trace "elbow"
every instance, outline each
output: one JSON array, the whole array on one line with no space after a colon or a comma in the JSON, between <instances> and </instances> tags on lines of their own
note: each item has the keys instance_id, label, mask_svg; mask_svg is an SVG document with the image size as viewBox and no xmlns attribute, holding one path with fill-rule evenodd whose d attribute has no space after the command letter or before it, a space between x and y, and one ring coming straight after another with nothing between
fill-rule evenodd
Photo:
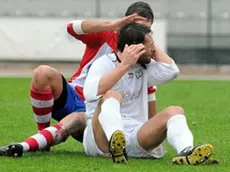
<instances>
[{"instance_id":1,"label":"elbow","mask_svg":"<svg viewBox=\"0 0 230 172\"><path fill-rule=\"evenodd\" d=\"M90 88L85 87L87 88L85 88L84 86L83 90L83 94L86 101L91 101L95 99L96 97L90 89Z\"/></svg>"},{"instance_id":2,"label":"elbow","mask_svg":"<svg viewBox=\"0 0 230 172\"><path fill-rule=\"evenodd\" d=\"M86 87L83 88L83 94L86 101L87 99L87 102L90 98L91 96L87 93L89 93Z\"/></svg>"},{"instance_id":3,"label":"elbow","mask_svg":"<svg viewBox=\"0 0 230 172\"><path fill-rule=\"evenodd\" d=\"M68 23L66 28L67 32L68 33L73 36L74 36L75 33L73 29L73 23L71 22L69 23Z\"/></svg>"},{"instance_id":4,"label":"elbow","mask_svg":"<svg viewBox=\"0 0 230 172\"><path fill-rule=\"evenodd\" d=\"M99 87L98 89L97 96L99 96L105 94L106 90L105 92L105 89L102 88L104 87Z\"/></svg>"},{"instance_id":5,"label":"elbow","mask_svg":"<svg viewBox=\"0 0 230 172\"><path fill-rule=\"evenodd\" d=\"M168 82L178 77L180 73L180 71L178 67L176 66L178 65L173 65L170 70L169 70L167 75L165 77L165 81Z\"/></svg>"},{"instance_id":6,"label":"elbow","mask_svg":"<svg viewBox=\"0 0 230 172\"><path fill-rule=\"evenodd\" d=\"M93 97L91 89L91 84L89 83L88 85L87 81L86 79L86 81L83 88L83 94L86 101L90 101L92 98Z\"/></svg>"},{"instance_id":7,"label":"elbow","mask_svg":"<svg viewBox=\"0 0 230 172\"><path fill-rule=\"evenodd\" d=\"M172 79L174 79L178 77L180 73L180 71L178 67L179 66L175 66L173 69L172 74Z\"/></svg>"},{"instance_id":8,"label":"elbow","mask_svg":"<svg viewBox=\"0 0 230 172\"><path fill-rule=\"evenodd\" d=\"M95 100L97 96L93 95L91 92L86 89L86 91L84 88L83 93L85 100L89 102L90 101L91 101Z\"/></svg>"},{"instance_id":9,"label":"elbow","mask_svg":"<svg viewBox=\"0 0 230 172\"><path fill-rule=\"evenodd\" d=\"M86 101L90 101L96 100L101 97L100 96L99 94L98 96L98 88L97 84L94 84L96 83L90 81L86 81L83 89L83 94Z\"/></svg>"},{"instance_id":10,"label":"elbow","mask_svg":"<svg viewBox=\"0 0 230 172\"><path fill-rule=\"evenodd\" d=\"M74 37L77 37L81 35L84 35L84 33L82 29L82 22L84 21L80 20L76 20L76 21L71 22L67 24L67 32Z\"/></svg>"}]
</instances>

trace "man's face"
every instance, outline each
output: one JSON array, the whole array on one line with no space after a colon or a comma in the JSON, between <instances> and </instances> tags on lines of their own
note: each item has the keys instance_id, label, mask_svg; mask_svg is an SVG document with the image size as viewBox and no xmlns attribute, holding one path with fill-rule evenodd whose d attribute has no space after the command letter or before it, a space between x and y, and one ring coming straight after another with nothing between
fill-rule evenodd
<instances>
[{"instance_id":1,"label":"man's face","mask_svg":"<svg viewBox=\"0 0 230 172\"><path fill-rule=\"evenodd\" d=\"M150 21L146 19L147 20L140 20L135 23L137 23L145 25L149 27L151 27L153 23ZM153 48L155 52L155 49L154 42L151 44L152 48L152 50ZM154 52L153 54L152 58L154 56ZM151 35L151 37L152 37L152 36Z\"/></svg>"},{"instance_id":2,"label":"man's face","mask_svg":"<svg viewBox=\"0 0 230 172\"><path fill-rule=\"evenodd\" d=\"M145 39L144 44L146 52L141 56L140 57L138 61L138 63L142 64L146 64L150 63L151 59L154 54L155 50L154 42L151 34L150 33L145 35Z\"/></svg>"}]
</instances>

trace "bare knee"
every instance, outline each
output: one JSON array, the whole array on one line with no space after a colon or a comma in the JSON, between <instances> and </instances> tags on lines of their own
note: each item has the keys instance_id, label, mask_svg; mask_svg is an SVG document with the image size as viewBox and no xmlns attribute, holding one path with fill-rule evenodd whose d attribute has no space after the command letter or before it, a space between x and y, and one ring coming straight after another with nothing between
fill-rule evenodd
<instances>
[{"instance_id":1,"label":"bare knee","mask_svg":"<svg viewBox=\"0 0 230 172\"><path fill-rule=\"evenodd\" d=\"M52 77L57 71L53 68L49 66L45 65L41 65L39 66L35 69L33 71L33 77L34 79L47 78L52 78Z\"/></svg>"},{"instance_id":2,"label":"bare knee","mask_svg":"<svg viewBox=\"0 0 230 172\"><path fill-rule=\"evenodd\" d=\"M37 84L39 88L39 85L45 86L43 85L48 85L58 72L53 68L49 66L45 65L41 65L39 66L35 69L34 68L33 73L32 84L36 86Z\"/></svg>"},{"instance_id":3,"label":"bare knee","mask_svg":"<svg viewBox=\"0 0 230 172\"><path fill-rule=\"evenodd\" d=\"M110 90L106 92L103 96L102 101L104 101L109 98L112 98L117 99L121 104L122 98L122 97L120 93L112 90Z\"/></svg>"},{"instance_id":4,"label":"bare knee","mask_svg":"<svg viewBox=\"0 0 230 172\"><path fill-rule=\"evenodd\" d=\"M182 107L178 106L171 106L167 107L164 111L164 112L168 118L169 118L176 115L181 114L179 115L184 115L184 109Z\"/></svg>"}]
</instances>

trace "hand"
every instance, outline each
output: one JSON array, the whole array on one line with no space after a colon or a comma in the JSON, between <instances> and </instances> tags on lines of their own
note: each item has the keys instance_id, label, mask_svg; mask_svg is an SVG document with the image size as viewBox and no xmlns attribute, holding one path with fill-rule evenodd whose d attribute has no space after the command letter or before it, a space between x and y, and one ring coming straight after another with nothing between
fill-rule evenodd
<instances>
[{"instance_id":1,"label":"hand","mask_svg":"<svg viewBox=\"0 0 230 172\"><path fill-rule=\"evenodd\" d=\"M125 46L124 50L122 54L122 56L121 65L122 65L127 68L129 69L133 67L137 62L140 56L144 54L146 52L145 47L143 44L136 44L134 45L129 45L131 46L125 45Z\"/></svg>"},{"instance_id":2,"label":"hand","mask_svg":"<svg viewBox=\"0 0 230 172\"><path fill-rule=\"evenodd\" d=\"M132 22L142 21L143 22L147 22L147 19L143 17L136 15L138 14L133 14L128 16L127 16L120 19L112 22L112 24L113 30L117 30L124 26L125 25Z\"/></svg>"}]
</instances>

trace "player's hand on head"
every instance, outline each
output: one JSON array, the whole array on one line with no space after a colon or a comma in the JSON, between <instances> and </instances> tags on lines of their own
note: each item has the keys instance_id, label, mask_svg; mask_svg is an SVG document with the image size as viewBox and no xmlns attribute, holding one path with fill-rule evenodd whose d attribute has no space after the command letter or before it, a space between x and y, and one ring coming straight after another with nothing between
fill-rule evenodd
<instances>
[{"instance_id":1,"label":"player's hand on head","mask_svg":"<svg viewBox=\"0 0 230 172\"><path fill-rule=\"evenodd\" d=\"M122 54L122 60L121 65L123 65L129 68L132 68L137 62L140 56L144 54L146 52L145 47L143 44L134 44L129 46L127 45L126 45Z\"/></svg>"},{"instance_id":2,"label":"player's hand on head","mask_svg":"<svg viewBox=\"0 0 230 172\"><path fill-rule=\"evenodd\" d=\"M122 19L125 21L125 25L126 24L133 22L142 21L147 21L147 19L143 17L137 15L137 14L134 14L127 16Z\"/></svg>"},{"instance_id":3,"label":"player's hand on head","mask_svg":"<svg viewBox=\"0 0 230 172\"><path fill-rule=\"evenodd\" d=\"M141 21L146 22L147 20L146 18L139 16L136 14L132 14L128 16L127 16L113 22L112 23L114 30L118 30L119 29L125 25L132 22L136 22Z\"/></svg>"}]
</instances>

